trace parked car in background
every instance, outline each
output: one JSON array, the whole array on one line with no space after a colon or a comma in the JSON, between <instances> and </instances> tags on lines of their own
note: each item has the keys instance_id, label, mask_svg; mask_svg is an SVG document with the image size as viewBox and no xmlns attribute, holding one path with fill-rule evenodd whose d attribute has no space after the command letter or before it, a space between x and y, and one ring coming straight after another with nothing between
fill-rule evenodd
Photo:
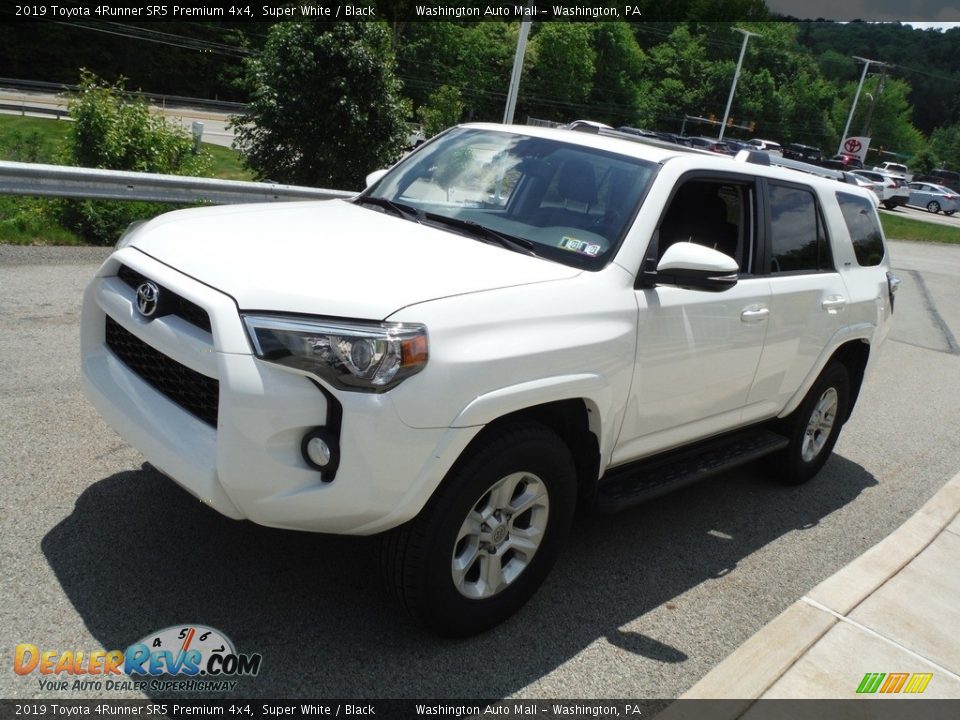
<instances>
[{"instance_id":1,"label":"parked car in background","mask_svg":"<svg viewBox=\"0 0 960 720\"><path fill-rule=\"evenodd\" d=\"M910 192L907 204L911 206L924 208L933 213L943 211L945 215L953 215L960 206L960 196L949 188L936 184L921 182L912 182L907 186Z\"/></svg>"},{"instance_id":2,"label":"parked car in background","mask_svg":"<svg viewBox=\"0 0 960 720\"><path fill-rule=\"evenodd\" d=\"M763 150L775 155L783 155L783 149L781 145L774 141L754 138L748 141L748 144L753 146L758 149Z\"/></svg>"},{"instance_id":3,"label":"parked car in background","mask_svg":"<svg viewBox=\"0 0 960 720\"><path fill-rule=\"evenodd\" d=\"M783 150L783 157L796 160L818 164L824 159L820 148L796 143L789 143Z\"/></svg>"},{"instance_id":4,"label":"parked car in background","mask_svg":"<svg viewBox=\"0 0 960 720\"><path fill-rule=\"evenodd\" d=\"M873 170L887 174L891 176L904 178L903 179L908 182L913 178L906 165L900 163L890 162L884 162L879 165L873 167Z\"/></svg>"},{"instance_id":5,"label":"parked car in background","mask_svg":"<svg viewBox=\"0 0 960 720\"><path fill-rule=\"evenodd\" d=\"M752 150L757 149L745 141L732 139L728 138L724 138L723 142L728 146L733 155L744 149Z\"/></svg>"},{"instance_id":6,"label":"parked car in background","mask_svg":"<svg viewBox=\"0 0 960 720\"><path fill-rule=\"evenodd\" d=\"M912 181L930 183L944 186L955 192L960 192L960 173L942 168L933 170L928 173L914 177Z\"/></svg>"},{"instance_id":7,"label":"parked car in background","mask_svg":"<svg viewBox=\"0 0 960 720\"><path fill-rule=\"evenodd\" d=\"M863 177L882 186L881 204L888 209L893 209L908 203L910 192L903 178L895 178L886 174L869 170L859 169L852 171L852 174Z\"/></svg>"},{"instance_id":8,"label":"parked car in background","mask_svg":"<svg viewBox=\"0 0 960 720\"><path fill-rule=\"evenodd\" d=\"M732 150L726 143L713 138L692 136L688 138L690 146L696 148L722 154L733 154Z\"/></svg>"},{"instance_id":9,"label":"parked car in background","mask_svg":"<svg viewBox=\"0 0 960 720\"><path fill-rule=\"evenodd\" d=\"M863 163L857 156L844 153L832 156L829 160L824 160L821 164L825 167L841 170L863 169Z\"/></svg>"},{"instance_id":10,"label":"parked car in background","mask_svg":"<svg viewBox=\"0 0 960 720\"><path fill-rule=\"evenodd\" d=\"M879 207L884 190L884 187L882 183L869 180L864 177L852 172L845 174L847 182L852 182L860 187L870 190L874 197L875 201L875 206Z\"/></svg>"}]
</instances>

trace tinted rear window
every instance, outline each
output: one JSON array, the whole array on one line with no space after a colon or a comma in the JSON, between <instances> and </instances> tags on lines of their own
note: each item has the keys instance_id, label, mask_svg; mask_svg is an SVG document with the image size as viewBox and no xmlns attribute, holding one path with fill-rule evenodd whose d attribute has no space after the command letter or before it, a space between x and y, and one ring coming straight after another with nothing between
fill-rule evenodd
<instances>
[{"instance_id":1,"label":"tinted rear window","mask_svg":"<svg viewBox=\"0 0 960 720\"><path fill-rule=\"evenodd\" d=\"M837 192L836 196L852 241L856 259L861 266L876 266L881 262L884 256L883 238L875 208L869 199L845 193Z\"/></svg>"}]
</instances>

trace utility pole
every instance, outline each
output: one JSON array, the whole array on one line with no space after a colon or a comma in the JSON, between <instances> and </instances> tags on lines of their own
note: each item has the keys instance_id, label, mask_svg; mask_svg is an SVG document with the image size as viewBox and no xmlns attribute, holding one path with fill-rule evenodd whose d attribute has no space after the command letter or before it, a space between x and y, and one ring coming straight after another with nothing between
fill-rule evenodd
<instances>
[{"instance_id":1,"label":"utility pole","mask_svg":"<svg viewBox=\"0 0 960 720\"><path fill-rule=\"evenodd\" d=\"M871 64L875 64L885 66L886 64L880 61L872 60L856 56L853 59L863 62L864 66L850 112L843 132L841 136L839 146L837 152L838 155L843 152L843 144L849 130L857 104L867 73L868 69Z\"/></svg>"},{"instance_id":2,"label":"utility pole","mask_svg":"<svg viewBox=\"0 0 960 720\"><path fill-rule=\"evenodd\" d=\"M521 23L515 54L510 83L503 119L503 124L513 124L514 115L528 35L532 21L532 0L527 0L527 10Z\"/></svg>"},{"instance_id":3,"label":"utility pole","mask_svg":"<svg viewBox=\"0 0 960 720\"><path fill-rule=\"evenodd\" d=\"M760 33L755 33L750 31L738 28L731 28L731 30L738 32L743 33L744 37L738 61L732 83L718 138L718 140L722 141L739 77L748 42L751 36L756 36Z\"/></svg>"},{"instance_id":4,"label":"utility pole","mask_svg":"<svg viewBox=\"0 0 960 720\"><path fill-rule=\"evenodd\" d=\"M868 136L873 113L884 87L887 65L882 65L881 73L876 91L869 108L865 119L861 135Z\"/></svg>"}]
</instances>

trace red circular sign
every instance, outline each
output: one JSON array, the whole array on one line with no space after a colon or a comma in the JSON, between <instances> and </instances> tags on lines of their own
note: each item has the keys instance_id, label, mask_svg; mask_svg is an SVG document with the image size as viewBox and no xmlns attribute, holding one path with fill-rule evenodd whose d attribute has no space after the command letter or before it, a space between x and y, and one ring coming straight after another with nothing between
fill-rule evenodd
<instances>
[{"instance_id":1,"label":"red circular sign","mask_svg":"<svg viewBox=\"0 0 960 720\"><path fill-rule=\"evenodd\" d=\"M855 138L850 138L845 142L844 147L846 151L853 154L857 154L861 150L862 146L861 142Z\"/></svg>"}]
</instances>

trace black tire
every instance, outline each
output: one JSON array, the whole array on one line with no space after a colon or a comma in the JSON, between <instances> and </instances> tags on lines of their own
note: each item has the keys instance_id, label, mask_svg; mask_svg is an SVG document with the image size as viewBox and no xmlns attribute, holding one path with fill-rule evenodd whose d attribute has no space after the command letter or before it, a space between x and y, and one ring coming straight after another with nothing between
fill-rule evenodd
<instances>
[{"instance_id":1,"label":"black tire","mask_svg":"<svg viewBox=\"0 0 960 720\"><path fill-rule=\"evenodd\" d=\"M466 637L492 628L519 610L541 585L550 570L569 531L575 509L577 485L573 457L565 444L555 432L535 422L505 424L481 438L450 472L418 517L384 536L380 563L386 581L413 618L434 632L451 637ZM524 553L508 549L516 531L512 523L523 523L523 512L504 522L506 537L496 549L475 550L475 560L470 560L459 584L466 589L481 587L467 581L475 566L479 577L483 563L498 563L497 567L516 568L515 561L526 565L501 589L485 597L467 597L454 580L453 566L455 555L467 539L456 541L468 518L486 501L484 512L493 502L488 491L520 473L526 473L545 488L548 508L537 507L538 521L544 523L539 545L527 558ZM534 482L524 485L518 498L523 498L529 487L542 488ZM533 526L531 509L527 527ZM467 544L473 549L473 534ZM521 533L530 531L518 525ZM470 555L465 548L460 554Z\"/></svg>"},{"instance_id":2,"label":"black tire","mask_svg":"<svg viewBox=\"0 0 960 720\"><path fill-rule=\"evenodd\" d=\"M890 210L894 210L896 206L894 203L885 201L882 204L884 208Z\"/></svg>"},{"instance_id":3,"label":"black tire","mask_svg":"<svg viewBox=\"0 0 960 720\"><path fill-rule=\"evenodd\" d=\"M944 214L947 216L952 216L957 211L953 210L949 210L951 211L944 211Z\"/></svg>"},{"instance_id":4,"label":"black tire","mask_svg":"<svg viewBox=\"0 0 960 720\"><path fill-rule=\"evenodd\" d=\"M927 204L926 209L930 212L935 214L940 212L941 208L940 204L936 201L932 201Z\"/></svg>"},{"instance_id":5,"label":"black tire","mask_svg":"<svg viewBox=\"0 0 960 720\"><path fill-rule=\"evenodd\" d=\"M769 458L768 468L778 480L793 485L804 483L816 475L830 456L848 412L850 394L848 373L845 366L836 360L828 364L796 410L781 422L779 429L790 441L787 447ZM807 432L814 419L814 415L823 400L829 405L828 397L831 392L835 394L836 403L832 413L833 417L829 430L825 433L819 429L808 439Z\"/></svg>"}]
</instances>

